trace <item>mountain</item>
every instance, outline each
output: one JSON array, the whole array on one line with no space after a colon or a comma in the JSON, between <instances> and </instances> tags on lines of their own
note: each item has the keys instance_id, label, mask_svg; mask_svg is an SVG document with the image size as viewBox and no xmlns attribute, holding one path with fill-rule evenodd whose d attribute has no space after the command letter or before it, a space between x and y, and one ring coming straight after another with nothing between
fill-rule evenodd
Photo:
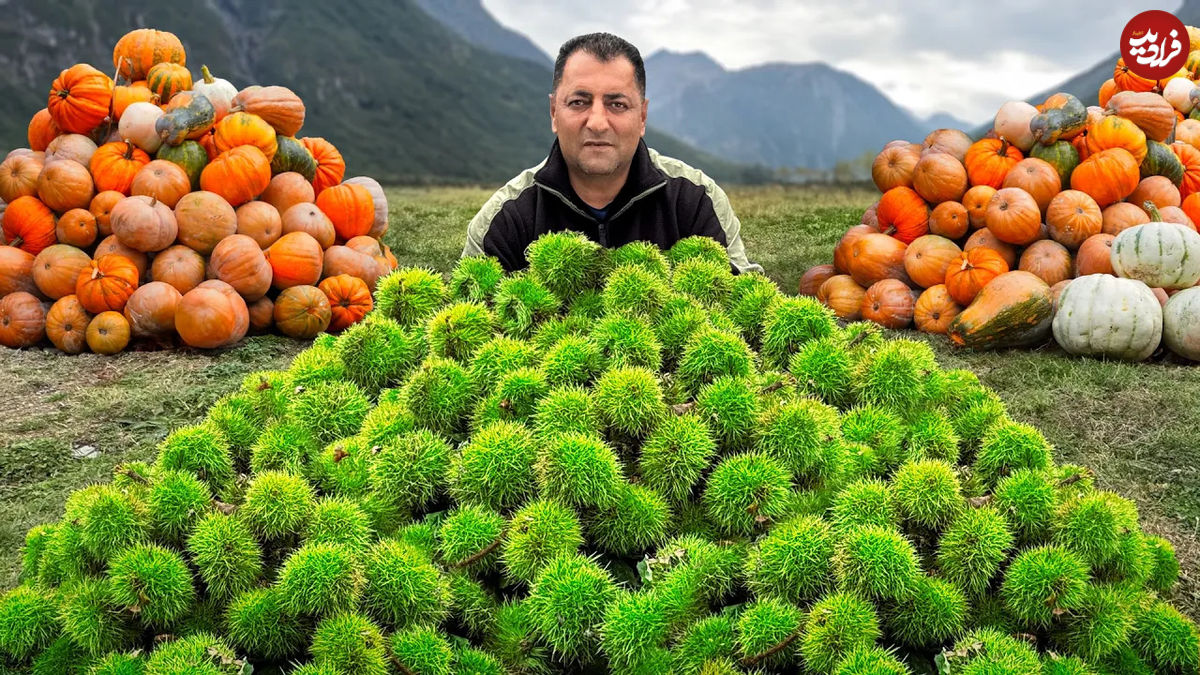
<instances>
[{"instance_id":1,"label":"mountain","mask_svg":"<svg viewBox=\"0 0 1200 675\"><path fill-rule=\"evenodd\" d=\"M549 68L553 68L553 60L526 36L505 27L494 19L479 0L415 0L417 5L437 21L474 45L487 50L539 64Z\"/></svg>"},{"instance_id":2,"label":"mountain","mask_svg":"<svg viewBox=\"0 0 1200 675\"><path fill-rule=\"evenodd\" d=\"M959 119L948 113L936 113L929 116L920 122L927 131L932 131L936 129L947 128L967 130L974 124Z\"/></svg>"}]
</instances>

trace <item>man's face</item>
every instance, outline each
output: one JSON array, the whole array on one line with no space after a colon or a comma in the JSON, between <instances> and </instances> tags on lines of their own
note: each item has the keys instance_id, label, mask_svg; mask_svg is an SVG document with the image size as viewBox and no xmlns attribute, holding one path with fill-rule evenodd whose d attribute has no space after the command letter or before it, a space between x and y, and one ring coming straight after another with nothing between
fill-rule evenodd
<instances>
[{"instance_id":1,"label":"man's face","mask_svg":"<svg viewBox=\"0 0 1200 675\"><path fill-rule=\"evenodd\" d=\"M577 51L567 59L557 90L550 95L552 131L557 135L561 149L568 166L588 176L605 176L617 173L627 168L645 131L646 102L640 95L632 63L621 56L604 63L585 51Z\"/></svg>"}]
</instances>

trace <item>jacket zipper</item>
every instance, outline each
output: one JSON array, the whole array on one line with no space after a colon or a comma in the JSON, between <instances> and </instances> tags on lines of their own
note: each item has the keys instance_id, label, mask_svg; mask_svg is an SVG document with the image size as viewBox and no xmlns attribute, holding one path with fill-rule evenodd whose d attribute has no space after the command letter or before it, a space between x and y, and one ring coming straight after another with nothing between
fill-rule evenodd
<instances>
[{"instance_id":1,"label":"jacket zipper","mask_svg":"<svg viewBox=\"0 0 1200 675\"><path fill-rule=\"evenodd\" d=\"M608 241L606 224L595 219L592 215L585 212L572 203L564 194L539 182L534 182L537 186L556 196L569 208L578 214L593 221L597 225L601 246L608 247ZM668 181L662 181L630 199L620 210L608 218L606 222L611 222L624 213L636 202L665 186Z\"/></svg>"}]
</instances>

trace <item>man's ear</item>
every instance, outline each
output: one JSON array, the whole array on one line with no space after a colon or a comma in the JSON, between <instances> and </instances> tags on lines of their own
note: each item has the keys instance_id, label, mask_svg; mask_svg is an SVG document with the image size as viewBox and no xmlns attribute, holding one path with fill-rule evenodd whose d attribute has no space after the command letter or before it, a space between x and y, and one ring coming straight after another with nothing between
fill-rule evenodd
<instances>
[{"instance_id":1,"label":"man's ear","mask_svg":"<svg viewBox=\"0 0 1200 675\"><path fill-rule=\"evenodd\" d=\"M648 99L643 98L640 114L641 118L641 135L644 136L646 131L646 126L648 107Z\"/></svg>"},{"instance_id":2,"label":"man's ear","mask_svg":"<svg viewBox=\"0 0 1200 675\"><path fill-rule=\"evenodd\" d=\"M557 135L556 121L555 119L556 103L555 94L552 92L548 95L549 101L551 128L553 134Z\"/></svg>"}]
</instances>

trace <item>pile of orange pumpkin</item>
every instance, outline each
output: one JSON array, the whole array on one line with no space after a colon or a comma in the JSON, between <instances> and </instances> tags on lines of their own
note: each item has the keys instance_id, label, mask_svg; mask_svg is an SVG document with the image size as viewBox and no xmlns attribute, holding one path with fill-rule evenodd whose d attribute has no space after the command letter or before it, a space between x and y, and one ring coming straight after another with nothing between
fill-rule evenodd
<instances>
[{"instance_id":1,"label":"pile of orange pumpkin","mask_svg":"<svg viewBox=\"0 0 1200 675\"><path fill-rule=\"evenodd\" d=\"M1134 74L1119 60L1099 92L1099 106L1085 107L1075 96L1058 92L1037 106L1013 100L1000 107L989 134L977 141L958 129L936 129L919 144L901 140L888 143L873 161L872 177L882 196L842 238L835 248L833 264L813 267L801 277L800 293L818 298L844 320L866 319L887 326L949 335L954 343L983 348L1033 344L1049 335L1049 321L1043 313L1056 311L1058 297L1073 279L1094 274L1115 275L1111 248L1119 233L1157 218L1195 230L1200 217L1200 32L1190 28L1195 43L1186 67L1167 80L1152 81ZM1153 288L1161 305L1180 289ZM1039 324L1037 335L1021 328L1022 323Z\"/></svg>"},{"instance_id":2,"label":"pile of orange pumpkin","mask_svg":"<svg viewBox=\"0 0 1200 675\"><path fill-rule=\"evenodd\" d=\"M47 106L34 114L28 128L29 147L11 151L0 165L0 206L3 210L0 243L0 344L20 349L47 340L64 352L116 353L135 340L210 348L233 345L250 331L276 331L302 339L351 326L371 309L375 281L398 264L380 238L388 227L386 198L380 184L367 176L344 180L345 162L335 146L321 137L298 137L305 118L305 103L286 86L249 86L240 90L203 67L197 80L188 68L182 42L170 32L138 28L121 37L112 53L115 78L86 63L64 69L49 87Z\"/></svg>"}]
</instances>

